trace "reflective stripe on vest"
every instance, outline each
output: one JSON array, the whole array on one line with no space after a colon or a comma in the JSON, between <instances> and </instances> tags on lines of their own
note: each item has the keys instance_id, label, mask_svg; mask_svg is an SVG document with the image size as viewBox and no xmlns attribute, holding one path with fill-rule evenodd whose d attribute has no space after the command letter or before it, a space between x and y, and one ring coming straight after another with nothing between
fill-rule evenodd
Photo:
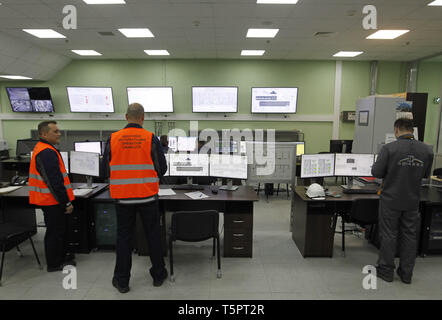
<instances>
[{"instance_id":1,"label":"reflective stripe on vest","mask_svg":"<svg viewBox=\"0 0 442 320\"><path fill-rule=\"evenodd\" d=\"M114 165L110 166L110 170L113 171L139 170L155 170L154 165L149 165L139 164L137 165Z\"/></svg>"},{"instance_id":2,"label":"reflective stripe on vest","mask_svg":"<svg viewBox=\"0 0 442 320\"><path fill-rule=\"evenodd\" d=\"M157 182L160 180L157 178L134 178L132 179L112 179L110 180L110 184L115 185L121 185L134 184L153 183Z\"/></svg>"}]
</instances>

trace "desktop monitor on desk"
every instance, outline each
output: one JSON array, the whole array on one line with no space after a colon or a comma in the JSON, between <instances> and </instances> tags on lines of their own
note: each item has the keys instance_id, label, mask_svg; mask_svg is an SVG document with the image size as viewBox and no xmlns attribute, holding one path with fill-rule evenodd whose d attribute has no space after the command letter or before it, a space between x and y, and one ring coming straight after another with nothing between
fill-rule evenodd
<instances>
[{"instance_id":1,"label":"desktop monitor on desk","mask_svg":"<svg viewBox=\"0 0 442 320\"><path fill-rule=\"evenodd\" d=\"M27 156L29 157L33 151L35 146L39 141L40 140L26 139L19 139L18 141L17 139L16 150L16 155L18 159L23 156Z\"/></svg>"},{"instance_id":2,"label":"desktop monitor on desk","mask_svg":"<svg viewBox=\"0 0 442 320\"><path fill-rule=\"evenodd\" d=\"M87 152L77 151L70 151L70 169L71 173L76 174L85 175L87 180L87 184L79 186L78 188L93 188L97 186L97 185L92 184L92 177L99 177L100 175L99 167L100 161L100 154L98 153Z\"/></svg>"},{"instance_id":3,"label":"desktop monitor on desk","mask_svg":"<svg viewBox=\"0 0 442 320\"><path fill-rule=\"evenodd\" d=\"M331 154L305 154L301 155L301 178L316 178L329 177L334 175L335 161L335 154L329 153Z\"/></svg>"},{"instance_id":4,"label":"desktop monitor on desk","mask_svg":"<svg viewBox=\"0 0 442 320\"><path fill-rule=\"evenodd\" d=\"M330 140L330 153L351 153L353 140Z\"/></svg>"},{"instance_id":5,"label":"desktop monitor on desk","mask_svg":"<svg viewBox=\"0 0 442 320\"><path fill-rule=\"evenodd\" d=\"M168 136L168 146L173 152L177 152L178 150L178 137L174 136L170 136L169 138Z\"/></svg>"},{"instance_id":6,"label":"desktop monitor on desk","mask_svg":"<svg viewBox=\"0 0 442 320\"><path fill-rule=\"evenodd\" d=\"M305 154L305 142L296 142L296 156L301 156L301 155Z\"/></svg>"},{"instance_id":7,"label":"desktop monitor on desk","mask_svg":"<svg viewBox=\"0 0 442 320\"><path fill-rule=\"evenodd\" d=\"M374 161L374 154L353 154L337 153L335 161L335 176L358 177L368 177L372 176L371 171Z\"/></svg>"},{"instance_id":8,"label":"desktop monitor on desk","mask_svg":"<svg viewBox=\"0 0 442 320\"><path fill-rule=\"evenodd\" d=\"M197 143L198 137L188 137L178 136L177 139L177 151L180 152L191 152L196 150L197 148Z\"/></svg>"},{"instance_id":9,"label":"desktop monitor on desk","mask_svg":"<svg viewBox=\"0 0 442 320\"><path fill-rule=\"evenodd\" d=\"M192 184L192 177L205 177L209 176L209 154L192 154L172 153L170 155L169 164L170 168L169 175L172 176L183 176L188 177L188 184Z\"/></svg>"},{"instance_id":10,"label":"desktop monitor on desk","mask_svg":"<svg viewBox=\"0 0 442 320\"><path fill-rule=\"evenodd\" d=\"M221 190L226 190L233 191L237 189L237 186L233 186L232 179L247 179L247 156L236 155L222 154L210 154L210 177L228 178L227 186L220 187Z\"/></svg>"},{"instance_id":11,"label":"desktop monitor on desk","mask_svg":"<svg viewBox=\"0 0 442 320\"><path fill-rule=\"evenodd\" d=\"M83 141L81 142L74 142L74 151L89 152L102 154L102 142L100 141Z\"/></svg>"}]
</instances>

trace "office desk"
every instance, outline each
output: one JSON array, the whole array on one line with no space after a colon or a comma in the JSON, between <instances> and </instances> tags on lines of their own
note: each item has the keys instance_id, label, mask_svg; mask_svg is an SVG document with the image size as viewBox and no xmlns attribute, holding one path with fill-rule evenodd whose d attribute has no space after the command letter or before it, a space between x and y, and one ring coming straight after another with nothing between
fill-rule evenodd
<instances>
[{"instance_id":1,"label":"office desk","mask_svg":"<svg viewBox=\"0 0 442 320\"><path fill-rule=\"evenodd\" d=\"M209 198L194 200L184 194L192 191L188 190L173 190L177 195L169 196L163 196L159 198L160 210L162 214L162 220L163 242L165 242L166 229L164 216L165 211L202 210L207 210L214 209L224 213L224 257L252 257L253 231L253 202L258 201L258 197L251 186L240 186L235 192L219 190L218 194L212 194L210 190L210 186L205 186L205 189L200 191L209 196ZM147 247L141 226L138 223L137 232L137 247L140 255L144 255ZM114 201L110 197L109 190L107 190L90 200L93 202L110 202ZM165 184L160 188L169 188Z\"/></svg>"},{"instance_id":2,"label":"office desk","mask_svg":"<svg viewBox=\"0 0 442 320\"><path fill-rule=\"evenodd\" d=\"M89 203L89 199L106 189L107 184L99 184L91 193L85 196L79 196L73 201L74 209L73 213L69 215L68 224L69 222L69 231L68 238L69 248L72 252L79 253L89 253L95 246L95 233L93 217ZM19 189L10 193L0 194L1 208L6 221L13 221L30 226L34 226L36 232L36 220L35 209L39 207L29 204L28 190L29 186L24 186ZM84 183L71 183L74 189Z\"/></svg>"},{"instance_id":3,"label":"office desk","mask_svg":"<svg viewBox=\"0 0 442 320\"><path fill-rule=\"evenodd\" d=\"M346 194L342 193L342 188L338 186L328 187L331 192L335 191L342 194L341 198L326 197L326 200L312 200L305 195L306 191L304 187L296 187L292 194L291 217L291 222L292 238L303 256L304 257L333 257L334 233L333 216L335 212L350 212L353 200L362 198L367 199L378 199L379 196L372 194ZM421 223L418 232L418 250L422 255L434 253L442 253L442 193L435 188L421 188L421 195L420 207L421 217Z\"/></svg>"},{"instance_id":4,"label":"office desk","mask_svg":"<svg viewBox=\"0 0 442 320\"><path fill-rule=\"evenodd\" d=\"M11 159L2 160L0 161L1 167L1 180L4 181L10 181L13 176L15 176L16 172L18 172L18 175L23 176L28 176L29 174L30 158L16 159Z\"/></svg>"}]
</instances>

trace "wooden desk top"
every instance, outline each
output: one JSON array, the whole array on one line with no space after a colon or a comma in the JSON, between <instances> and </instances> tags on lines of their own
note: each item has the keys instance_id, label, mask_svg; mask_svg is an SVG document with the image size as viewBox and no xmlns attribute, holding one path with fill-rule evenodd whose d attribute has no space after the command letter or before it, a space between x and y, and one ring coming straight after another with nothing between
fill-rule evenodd
<instances>
[{"instance_id":1,"label":"wooden desk top","mask_svg":"<svg viewBox=\"0 0 442 320\"><path fill-rule=\"evenodd\" d=\"M211 191L210 186L204 186L204 190L199 190L201 192L210 197L207 198L194 200L185 195L185 193L193 192L198 190L173 190L177 195L169 196L162 196L158 199L161 201L165 200L172 201L180 201L184 200L195 201L258 201L259 199L256 193L251 186L241 186L235 191L231 191L219 190L217 194L213 194ZM109 189L104 191L91 199L94 201L112 200L110 197ZM169 186L163 185L160 186L161 189L165 189Z\"/></svg>"}]
</instances>

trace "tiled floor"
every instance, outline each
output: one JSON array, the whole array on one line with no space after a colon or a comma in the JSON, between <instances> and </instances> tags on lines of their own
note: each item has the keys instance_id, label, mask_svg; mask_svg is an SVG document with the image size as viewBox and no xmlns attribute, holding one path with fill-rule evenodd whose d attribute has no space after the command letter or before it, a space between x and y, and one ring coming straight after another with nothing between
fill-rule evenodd
<instances>
[{"instance_id":1,"label":"tiled floor","mask_svg":"<svg viewBox=\"0 0 442 320\"><path fill-rule=\"evenodd\" d=\"M61 272L51 273L38 269L30 245L25 244L21 247L25 257L19 258L13 250L7 253L3 279L3 285L0 289L0 299L192 299L247 300L274 299L283 300L312 299L442 299L442 256L419 257L416 262L415 274L411 285L405 285L396 277L394 283L387 283L377 279L377 290L365 290L362 286L364 275L361 269L366 265L376 263L377 250L363 239L352 235L347 236L347 255L343 258L340 253L340 236L336 234L334 258L303 258L291 238L289 226L290 203L283 192L266 200L264 196L255 204L254 227L254 243L253 258L222 258L222 279L217 279L216 259L211 260L211 241L197 244L178 242L175 246L175 283L167 281L159 288L155 288L147 271L150 263L147 257L133 256L132 278L130 284L131 291L126 294L119 294L111 283L115 258L114 252L101 251L77 255L77 290L65 290L62 285L65 275ZM39 234L34 237L40 257L44 262L43 243L44 229L39 228Z\"/></svg>"}]
</instances>

